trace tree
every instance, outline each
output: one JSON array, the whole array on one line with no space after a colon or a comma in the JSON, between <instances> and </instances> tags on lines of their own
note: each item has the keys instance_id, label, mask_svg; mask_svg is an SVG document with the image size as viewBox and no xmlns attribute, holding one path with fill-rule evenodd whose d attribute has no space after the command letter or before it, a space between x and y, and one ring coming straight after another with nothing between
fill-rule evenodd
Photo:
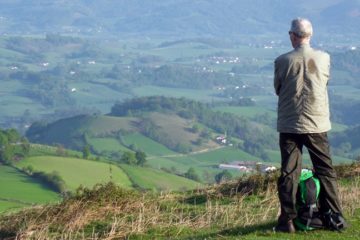
<instances>
[{"instance_id":1,"label":"tree","mask_svg":"<svg viewBox=\"0 0 360 240\"><path fill-rule=\"evenodd\" d=\"M200 181L200 179L197 173L194 168L190 167L192 168L189 168L187 172L186 172L184 176L189 179L196 181Z\"/></svg>"},{"instance_id":2,"label":"tree","mask_svg":"<svg viewBox=\"0 0 360 240\"><path fill-rule=\"evenodd\" d=\"M142 166L144 166L146 162L146 153L140 150L138 150L137 152L136 150L135 156L137 161L137 165Z\"/></svg>"},{"instance_id":3,"label":"tree","mask_svg":"<svg viewBox=\"0 0 360 240\"><path fill-rule=\"evenodd\" d=\"M231 173L227 170L223 170L223 171L216 175L215 174L215 179L216 183L222 183L224 181L228 181L232 179L232 177Z\"/></svg>"},{"instance_id":4,"label":"tree","mask_svg":"<svg viewBox=\"0 0 360 240\"><path fill-rule=\"evenodd\" d=\"M86 144L83 149L82 154L83 152L83 157L84 159L88 159L90 155L90 145Z\"/></svg>"},{"instance_id":5,"label":"tree","mask_svg":"<svg viewBox=\"0 0 360 240\"><path fill-rule=\"evenodd\" d=\"M129 151L127 151L123 153L121 157L121 161L124 163L131 165L136 165L137 161L136 157L134 153Z\"/></svg>"},{"instance_id":6,"label":"tree","mask_svg":"<svg viewBox=\"0 0 360 240\"><path fill-rule=\"evenodd\" d=\"M59 156L66 156L67 154L65 149L63 145L59 144L57 144L56 147L56 154Z\"/></svg>"}]
</instances>

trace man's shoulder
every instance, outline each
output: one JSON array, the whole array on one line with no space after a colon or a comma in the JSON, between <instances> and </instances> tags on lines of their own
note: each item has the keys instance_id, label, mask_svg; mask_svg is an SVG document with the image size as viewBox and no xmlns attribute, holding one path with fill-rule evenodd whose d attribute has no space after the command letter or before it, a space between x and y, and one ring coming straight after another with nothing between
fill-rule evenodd
<instances>
[{"instance_id":1,"label":"man's shoulder","mask_svg":"<svg viewBox=\"0 0 360 240\"><path fill-rule=\"evenodd\" d=\"M296 58L305 56L310 54L311 55L315 55L315 57L323 58L326 59L330 59L330 55L326 52L322 50L309 47L307 51L304 51L299 48L293 50L283 54L279 56L275 59L275 62L290 61Z\"/></svg>"},{"instance_id":2,"label":"man's shoulder","mask_svg":"<svg viewBox=\"0 0 360 240\"><path fill-rule=\"evenodd\" d=\"M275 59L275 62L285 61L291 58L292 58L292 57L295 53L295 51L293 50L291 51L290 51L279 56Z\"/></svg>"}]
</instances>

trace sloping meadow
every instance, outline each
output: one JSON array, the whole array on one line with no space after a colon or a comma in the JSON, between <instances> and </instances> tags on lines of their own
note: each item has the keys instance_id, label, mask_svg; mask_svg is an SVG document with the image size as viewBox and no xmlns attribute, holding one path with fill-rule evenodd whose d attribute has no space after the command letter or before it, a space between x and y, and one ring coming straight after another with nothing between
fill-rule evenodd
<instances>
[{"instance_id":1,"label":"sloping meadow","mask_svg":"<svg viewBox=\"0 0 360 240\"><path fill-rule=\"evenodd\" d=\"M59 204L36 207L0 217L0 236L7 239L114 239L193 238L214 238L221 235L230 238L240 235L245 237L268 236L270 240L277 236L271 230L275 222L279 207L276 190L277 173L263 175L253 175L241 178L236 181L188 192L157 193L149 192L140 192L121 188L111 183L96 186L92 189L79 188L76 193ZM354 230L348 230L343 233L343 237L353 235L359 221L357 217L360 207L360 195L359 164L338 167L341 199L347 219L353 226ZM327 235L328 231L320 231L320 234ZM299 234L301 240L303 235Z\"/></svg>"}]
</instances>

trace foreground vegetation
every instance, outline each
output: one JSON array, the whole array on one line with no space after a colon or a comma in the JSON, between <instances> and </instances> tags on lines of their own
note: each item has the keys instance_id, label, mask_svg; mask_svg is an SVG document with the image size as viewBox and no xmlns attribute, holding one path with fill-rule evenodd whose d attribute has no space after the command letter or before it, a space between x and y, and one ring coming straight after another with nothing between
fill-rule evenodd
<instances>
[{"instance_id":1,"label":"foreground vegetation","mask_svg":"<svg viewBox=\"0 0 360 240\"><path fill-rule=\"evenodd\" d=\"M246 239L272 239L287 238L288 235L272 232L278 210L278 201L276 191L276 185L277 173L265 175L254 175L204 189L199 189L184 193L163 193L155 194L151 192L139 192L118 187L111 183L96 186L91 190L84 188L79 188L75 194L58 204L26 209L20 212L6 215L0 217L0 237L11 239L15 238L26 239L151 239L157 238L164 239L219 239L236 239L240 237ZM301 232L295 234L293 239L356 239L359 235L360 220L359 216L360 208L360 164L338 166L337 171L340 178L340 193L345 215L350 224L350 228L341 233L325 231Z\"/></svg>"}]
</instances>

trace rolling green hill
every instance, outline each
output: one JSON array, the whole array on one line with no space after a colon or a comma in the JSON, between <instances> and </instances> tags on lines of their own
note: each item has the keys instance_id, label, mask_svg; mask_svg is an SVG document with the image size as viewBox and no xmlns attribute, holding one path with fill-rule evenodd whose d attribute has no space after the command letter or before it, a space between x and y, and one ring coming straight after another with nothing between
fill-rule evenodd
<instances>
[{"instance_id":1,"label":"rolling green hill","mask_svg":"<svg viewBox=\"0 0 360 240\"><path fill-rule=\"evenodd\" d=\"M119 130L132 131L137 128L132 125L136 124L135 118L127 118L129 117L120 118L109 116L81 115L70 118L58 120L50 124L44 124L38 123L33 125L26 134L31 141L52 145L55 143L61 144L66 147L74 149L81 149L86 143L86 134L90 137L103 137L116 135Z\"/></svg>"}]
</instances>

